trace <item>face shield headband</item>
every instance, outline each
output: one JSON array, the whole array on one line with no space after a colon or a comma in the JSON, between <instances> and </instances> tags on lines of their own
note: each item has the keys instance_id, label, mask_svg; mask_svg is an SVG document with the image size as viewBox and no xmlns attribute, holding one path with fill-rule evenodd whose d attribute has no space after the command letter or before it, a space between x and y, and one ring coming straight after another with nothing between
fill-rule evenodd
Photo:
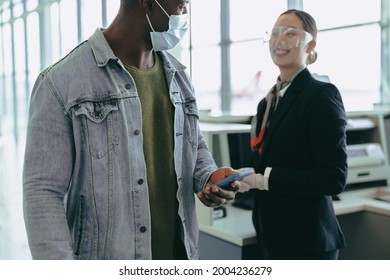
<instances>
[{"instance_id":1,"label":"face shield headband","mask_svg":"<svg viewBox=\"0 0 390 280\"><path fill-rule=\"evenodd\" d=\"M309 33L301 29L291 27L287 26L274 26L270 34L268 34L267 40L270 46L275 47L280 47L284 49L290 49L298 47L300 45L305 45L313 40L313 36Z\"/></svg>"}]
</instances>

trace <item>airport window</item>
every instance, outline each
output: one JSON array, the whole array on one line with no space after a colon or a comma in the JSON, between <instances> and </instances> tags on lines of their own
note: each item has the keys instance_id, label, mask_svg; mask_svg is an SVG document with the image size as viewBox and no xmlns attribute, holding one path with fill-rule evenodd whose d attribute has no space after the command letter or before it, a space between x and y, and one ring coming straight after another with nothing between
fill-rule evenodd
<instances>
[{"instance_id":1,"label":"airport window","mask_svg":"<svg viewBox=\"0 0 390 280\"><path fill-rule=\"evenodd\" d=\"M69 52L76 46L79 41L78 24L78 19L76 11L77 11L77 0L69 0L65 1L60 1L60 15L61 23L60 27L61 33L60 31L61 37L61 49L63 55ZM79 39L82 40L82 38Z\"/></svg>"},{"instance_id":2,"label":"airport window","mask_svg":"<svg viewBox=\"0 0 390 280\"><path fill-rule=\"evenodd\" d=\"M102 27L102 5L102 1L90 0L85 0L81 1L81 19L90 19L88 20L82 20L82 40L87 38L94 32L97 27ZM96 16L91 16L91 15L95 15ZM111 2L113 1L109 1L107 2Z\"/></svg>"},{"instance_id":3,"label":"airport window","mask_svg":"<svg viewBox=\"0 0 390 280\"><path fill-rule=\"evenodd\" d=\"M314 3L314 1L303 1L303 8L312 15L316 20L320 31L318 37L318 59L316 63L311 66L312 72L328 75L331 81L337 85L343 97L346 109L350 111L354 110L371 109L373 103L380 103L381 71L381 0L365 1L345 0L343 1L331 0L323 3Z\"/></svg>"},{"instance_id":4,"label":"airport window","mask_svg":"<svg viewBox=\"0 0 390 280\"><path fill-rule=\"evenodd\" d=\"M269 57L267 45L263 43L264 34L271 28L279 14L289 8L303 9L313 15L317 22L319 30L317 49L319 55L317 62L309 67L312 72L327 76L340 90L347 110L363 110L372 109L372 104L389 100L390 61L388 57L390 31L390 0L355 1L351 0L338 1L334 0L323 2L304 0L274 0L270 1L246 0L244 5L242 0L208 0L206 9L203 1L191 1L190 7L191 19L191 30L181 45L171 51L188 69L194 84L200 109L212 110L213 114L254 114L258 102L268 91L275 81L278 72ZM97 27L106 27L115 16L119 8L119 0L0 0L0 115L3 133L7 130L16 135L25 129L29 98L33 84L39 72L68 53L80 42L88 38Z\"/></svg>"},{"instance_id":5,"label":"airport window","mask_svg":"<svg viewBox=\"0 0 390 280\"><path fill-rule=\"evenodd\" d=\"M317 41L318 60L314 64L309 66L311 72L327 76L340 90L347 110L369 110L373 108L373 103L381 103L381 95L390 94L383 90L386 86L381 85L381 76L386 77L386 68L380 65L388 62L381 60L381 49L384 44L382 39L381 45L381 31L389 28L389 21L381 18L381 7L388 7L388 0L361 1L347 0L341 2L336 0L322 2L305 0L299 1L272 1L272 5L265 1L247 0L243 6L242 1L236 0L225 1L214 0L214 15L204 15L202 10L196 12L195 7L203 5L197 1L191 2L192 16L192 30L200 29L204 31L204 40L208 39L205 25L211 24L210 17L213 21L221 14L219 21L223 24L227 22L229 29L221 28L220 36L212 36L208 42L203 42L210 50L213 44L217 48L208 54L206 50L197 53L196 37L194 33L192 40L193 44L192 61L197 61L198 65L192 64L193 81L197 92L199 107L212 111L215 115L224 114L254 114L259 100L265 95L275 82L278 72L269 57L268 46L262 43L264 32L272 26L279 14L289 8L303 9L313 15L316 20L319 31ZM219 56L223 59L215 59L218 50L222 50ZM204 77L213 77L211 84L203 82L212 80ZM215 33L214 28L221 25L214 25L210 33ZM228 56L224 55L223 50L228 52ZM227 4L230 9L223 9ZM214 42L217 37L220 42ZM220 73L214 72L219 69ZM215 81L220 81L219 85Z\"/></svg>"}]
</instances>

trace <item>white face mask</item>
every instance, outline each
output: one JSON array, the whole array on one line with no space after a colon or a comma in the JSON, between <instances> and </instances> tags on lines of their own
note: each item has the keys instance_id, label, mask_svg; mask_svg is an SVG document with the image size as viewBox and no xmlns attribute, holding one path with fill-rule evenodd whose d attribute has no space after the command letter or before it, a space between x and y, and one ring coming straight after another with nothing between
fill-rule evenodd
<instances>
[{"instance_id":1,"label":"white face mask","mask_svg":"<svg viewBox=\"0 0 390 280\"><path fill-rule=\"evenodd\" d=\"M163 8L157 0L155 1L169 18L169 29L164 32L156 32L152 26L148 15L146 14L147 19L151 28L154 31L150 33L153 49L156 51L169 50L173 48L180 43L180 42L185 35L188 30L188 13L180 15L169 15Z\"/></svg>"}]
</instances>

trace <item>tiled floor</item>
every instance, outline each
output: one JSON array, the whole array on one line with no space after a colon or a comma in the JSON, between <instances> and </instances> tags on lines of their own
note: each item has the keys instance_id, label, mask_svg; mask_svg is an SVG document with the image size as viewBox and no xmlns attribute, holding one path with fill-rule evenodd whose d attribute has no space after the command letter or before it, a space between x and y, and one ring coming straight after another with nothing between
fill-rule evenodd
<instances>
[{"instance_id":1,"label":"tiled floor","mask_svg":"<svg viewBox=\"0 0 390 280\"><path fill-rule=\"evenodd\" d=\"M22 201L22 171L24 148L25 144L23 138L17 144L13 136L7 137L2 136L0 139L0 259L5 260L18 260L31 259L31 255L28 246L23 216Z\"/></svg>"}]
</instances>

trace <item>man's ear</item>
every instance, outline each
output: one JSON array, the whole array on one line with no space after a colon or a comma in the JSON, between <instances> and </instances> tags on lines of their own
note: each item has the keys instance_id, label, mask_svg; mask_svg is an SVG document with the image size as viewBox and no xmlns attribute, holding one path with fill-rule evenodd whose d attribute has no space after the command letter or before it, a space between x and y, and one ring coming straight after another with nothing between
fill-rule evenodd
<instances>
[{"instance_id":1,"label":"man's ear","mask_svg":"<svg viewBox=\"0 0 390 280\"><path fill-rule=\"evenodd\" d=\"M140 6L144 8L145 12L149 14L150 15L151 15L154 8L154 1L152 0L139 0L140 4Z\"/></svg>"}]
</instances>

